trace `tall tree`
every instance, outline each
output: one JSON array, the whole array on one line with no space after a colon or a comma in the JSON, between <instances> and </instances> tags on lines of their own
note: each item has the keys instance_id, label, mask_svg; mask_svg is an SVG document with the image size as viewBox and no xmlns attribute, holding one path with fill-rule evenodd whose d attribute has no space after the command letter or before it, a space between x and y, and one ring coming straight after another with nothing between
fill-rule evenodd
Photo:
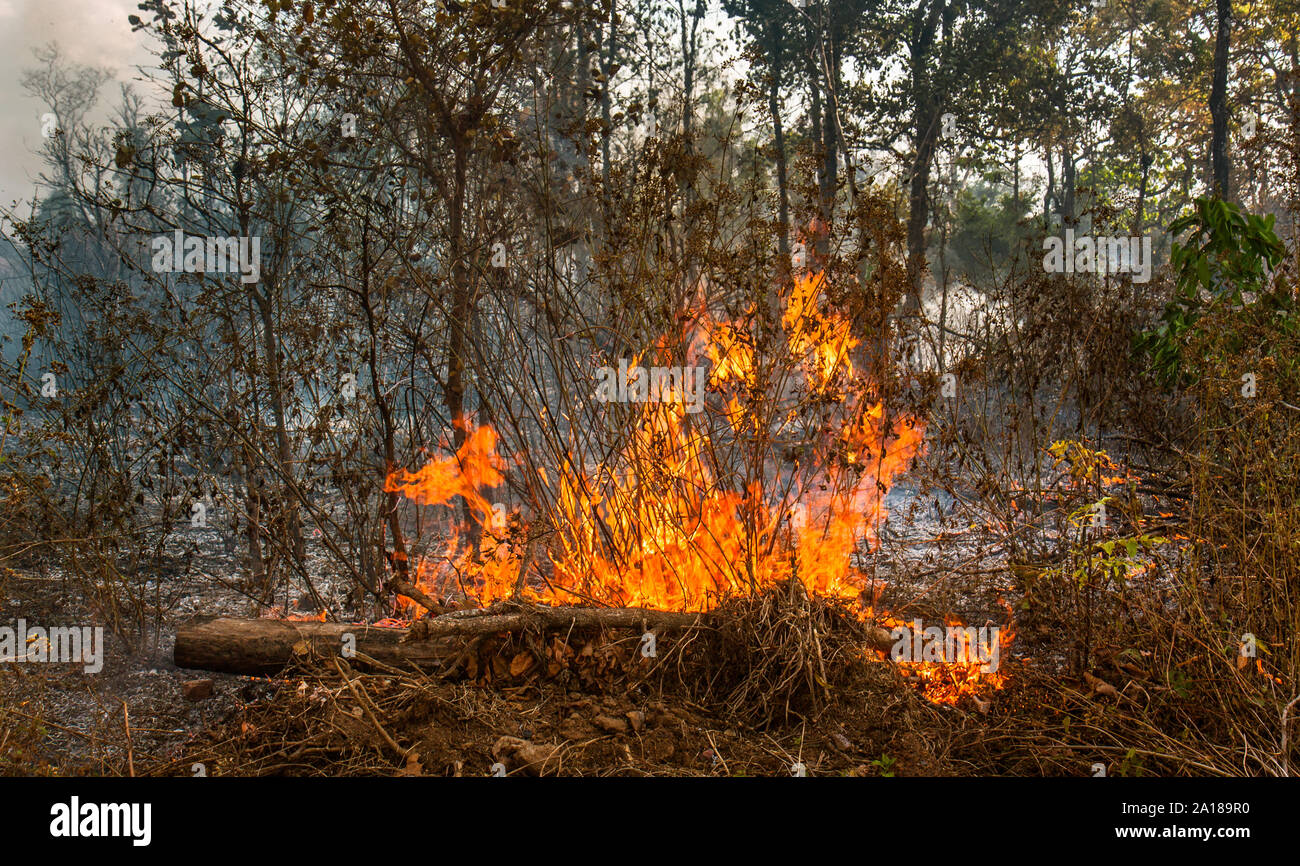
<instances>
[{"instance_id":1,"label":"tall tree","mask_svg":"<svg viewBox=\"0 0 1300 866\"><path fill-rule=\"evenodd\" d=\"M1212 122L1211 155L1213 192L1223 198L1229 197L1228 121L1229 117L1227 93L1232 11L1231 0L1216 0L1216 26L1213 65L1213 77L1209 105Z\"/></svg>"},{"instance_id":2,"label":"tall tree","mask_svg":"<svg viewBox=\"0 0 1300 866\"><path fill-rule=\"evenodd\" d=\"M1071 0L918 0L870 7L865 18L872 37L863 60L869 68L884 68L900 63L903 73L891 87L869 98L867 109L887 135L878 145L889 150L901 132L910 142L905 175L908 203L907 234L907 269L910 286L905 302L905 313L919 313L927 242L926 229L931 213L930 178L941 135L952 127L942 121L945 114L952 113L954 121L964 127L973 127L987 102L985 95L1016 67L1006 62L1021 41L1059 26L1069 14ZM902 130L892 122L897 117L907 118Z\"/></svg>"}]
</instances>

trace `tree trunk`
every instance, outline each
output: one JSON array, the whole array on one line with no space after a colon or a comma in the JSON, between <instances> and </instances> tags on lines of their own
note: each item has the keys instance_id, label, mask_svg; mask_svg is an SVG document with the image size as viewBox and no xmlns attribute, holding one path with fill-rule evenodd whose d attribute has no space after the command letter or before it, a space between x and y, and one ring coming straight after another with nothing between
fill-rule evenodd
<instances>
[{"instance_id":1,"label":"tree trunk","mask_svg":"<svg viewBox=\"0 0 1300 866\"><path fill-rule=\"evenodd\" d=\"M822 152L824 145L822 95L819 73L810 53L806 59L806 70L809 80L811 107L809 118L811 126L810 137L819 158L823 156ZM813 269L820 267L820 259L828 252L824 236L824 226L816 226L814 232L804 238L806 264ZM823 168L818 170L818 196L824 198L825 172Z\"/></svg>"},{"instance_id":2,"label":"tree trunk","mask_svg":"<svg viewBox=\"0 0 1300 866\"><path fill-rule=\"evenodd\" d=\"M1217 25L1215 43L1213 77L1209 106L1212 122L1211 162L1213 191L1218 196L1225 199L1229 198L1229 166L1227 149L1228 125L1227 87L1231 18L1231 0L1216 0Z\"/></svg>"},{"instance_id":3,"label":"tree trunk","mask_svg":"<svg viewBox=\"0 0 1300 866\"><path fill-rule=\"evenodd\" d=\"M260 592L265 588L267 581L266 567L262 549L261 513L262 485L261 478L245 448L241 448L242 460L242 469L245 487L246 536L250 558L250 584Z\"/></svg>"},{"instance_id":4,"label":"tree trunk","mask_svg":"<svg viewBox=\"0 0 1300 866\"><path fill-rule=\"evenodd\" d=\"M1050 227L1051 223L1051 216L1054 206L1059 214L1060 209L1059 200L1056 195L1054 160L1050 142L1044 149L1044 156L1047 175L1046 191L1044 201L1044 225Z\"/></svg>"},{"instance_id":5,"label":"tree trunk","mask_svg":"<svg viewBox=\"0 0 1300 866\"><path fill-rule=\"evenodd\" d=\"M1077 222L1076 206L1075 202L1077 181L1075 161L1069 141L1062 143L1062 214L1063 222L1067 225L1073 225Z\"/></svg>"},{"instance_id":6,"label":"tree trunk","mask_svg":"<svg viewBox=\"0 0 1300 866\"><path fill-rule=\"evenodd\" d=\"M936 149L939 111L932 103L917 106L914 116L914 132L917 150L910 169L909 206L907 229L908 254L907 261L908 294L905 300L904 314L910 316L919 314L922 308L922 281L925 271L926 236L925 231L929 213L928 183L934 154Z\"/></svg>"},{"instance_id":7,"label":"tree trunk","mask_svg":"<svg viewBox=\"0 0 1300 866\"><path fill-rule=\"evenodd\" d=\"M458 452L468 438L465 398L464 374L471 303L470 271L465 258L464 216L468 176L468 141L453 140L453 192L449 205L449 220L452 296L449 324L447 357L448 369L444 399L453 428L453 449ZM474 562L480 560L479 544L481 528L475 519L468 501L463 499L461 512Z\"/></svg>"},{"instance_id":8,"label":"tree trunk","mask_svg":"<svg viewBox=\"0 0 1300 866\"><path fill-rule=\"evenodd\" d=\"M822 125L824 154L822 173L823 177L821 215L824 224L823 231L828 233L831 224L838 181L838 110L839 82L837 73L839 62L839 48L832 33L829 45L824 46L823 55L829 65L824 119Z\"/></svg>"},{"instance_id":9,"label":"tree trunk","mask_svg":"<svg viewBox=\"0 0 1300 866\"><path fill-rule=\"evenodd\" d=\"M609 19L602 33L601 70L604 79L601 84L601 104L602 126L601 142L603 203L605 207L606 224L610 223L612 202L610 189L611 177L611 155L612 121L611 94L611 70L615 56L615 36L616 4L611 0L609 11Z\"/></svg>"},{"instance_id":10,"label":"tree trunk","mask_svg":"<svg viewBox=\"0 0 1300 866\"><path fill-rule=\"evenodd\" d=\"M1013 204L1017 219L1019 218L1020 192L1021 160L1020 143L1018 139L1014 145L1013 160Z\"/></svg>"},{"instance_id":11,"label":"tree trunk","mask_svg":"<svg viewBox=\"0 0 1300 866\"><path fill-rule=\"evenodd\" d=\"M262 272L264 292L256 285L249 285L248 294L257 315L255 326L261 328L267 382L275 425L276 457L280 476L281 506L287 519L286 528L291 553L298 568L305 568L305 547L298 501L294 488L295 482L292 450L287 431L283 379L273 304L275 274L264 268ZM261 507L268 502L265 486L257 484L255 506L259 512L249 518L258 522L250 526L250 547L259 544ZM263 568L263 579L256 585L263 601L268 598L269 582L275 576ZM250 224L247 214L241 213L239 222L241 235L250 235ZM250 477L260 480L265 476L249 462ZM254 559L262 559L260 548Z\"/></svg>"},{"instance_id":12,"label":"tree trunk","mask_svg":"<svg viewBox=\"0 0 1300 866\"><path fill-rule=\"evenodd\" d=\"M177 667L247 675L270 675L280 672L299 657L306 661L308 648L323 656L339 656L345 645L345 635L353 635L356 651L387 665L404 668L410 663L420 667L434 667L455 655L457 650L429 642L401 644L407 630L322 622L224 618L204 616L192 620L178 627L173 660Z\"/></svg>"},{"instance_id":13,"label":"tree trunk","mask_svg":"<svg viewBox=\"0 0 1300 866\"><path fill-rule=\"evenodd\" d=\"M779 102L781 65L779 57L772 62L771 75L768 97L768 106L773 126L776 171L778 188L778 248L784 262L783 267L789 267L790 246L789 242L790 220L785 137ZM781 51L778 44L775 51Z\"/></svg>"},{"instance_id":14,"label":"tree trunk","mask_svg":"<svg viewBox=\"0 0 1300 866\"><path fill-rule=\"evenodd\" d=\"M378 336L370 286L371 263L369 242L370 226L368 216L362 226L360 284L359 294L369 339L368 358L372 394L380 417L383 440L384 468L385 477L396 469L395 432L391 408L379 380L380 363L377 352ZM381 512L381 517L391 536L393 548L393 569L399 582L406 583L409 563L402 530L398 516L399 493L385 491ZM365 588L375 595L380 595L382 588L376 584Z\"/></svg>"},{"instance_id":15,"label":"tree trunk","mask_svg":"<svg viewBox=\"0 0 1300 866\"><path fill-rule=\"evenodd\" d=\"M301 517L297 499L293 489L295 484L294 463L291 444L287 430L282 368L280 363L271 293L269 287L267 291L256 295L262 322L263 339L267 362L267 375L275 425L276 453L281 475L281 507L284 511L292 556L300 567L305 558L305 543L301 526Z\"/></svg>"},{"instance_id":16,"label":"tree trunk","mask_svg":"<svg viewBox=\"0 0 1300 866\"><path fill-rule=\"evenodd\" d=\"M1144 215L1148 191L1150 168L1153 161L1147 150L1144 126L1140 127L1139 146L1140 172L1139 188L1135 208L1131 234L1138 237L1142 232L1144 223Z\"/></svg>"},{"instance_id":17,"label":"tree trunk","mask_svg":"<svg viewBox=\"0 0 1300 866\"><path fill-rule=\"evenodd\" d=\"M908 284L904 310L905 316L915 316L921 312L922 279L925 269L925 228L929 214L928 184L932 161L937 147L939 118L942 111L940 95L935 92L931 68L937 59L932 56L937 29L947 8L947 0L933 0L928 5L922 4L913 9L909 47L909 70L915 155L910 170L909 210L907 229L907 258L906 269Z\"/></svg>"},{"instance_id":18,"label":"tree trunk","mask_svg":"<svg viewBox=\"0 0 1300 866\"><path fill-rule=\"evenodd\" d=\"M705 11L704 2L697 0L689 15L690 24L688 29L688 15L683 0L677 0L680 19L680 39L683 62L683 85L682 132L685 139L689 144L693 131L693 96L698 50L698 27Z\"/></svg>"}]
</instances>

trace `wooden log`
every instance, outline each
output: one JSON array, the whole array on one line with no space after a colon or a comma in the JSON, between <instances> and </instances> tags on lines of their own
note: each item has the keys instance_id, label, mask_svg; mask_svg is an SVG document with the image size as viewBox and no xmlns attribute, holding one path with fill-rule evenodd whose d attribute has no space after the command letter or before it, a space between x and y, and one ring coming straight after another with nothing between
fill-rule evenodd
<instances>
[{"instance_id":1,"label":"wooden log","mask_svg":"<svg viewBox=\"0 0 1300 866\"><path fill-rule=\"evenodd\" d=\"M318 622L200 616L178 627L173 657L177 667L253 675L275 674L309 649L319 655L339 655L344 645L344 635L352 634L356 654L367 656L383 664L404 669L412 665L424 669L438 668L456 656L464 642L452 639L531 629L548 630L627 628L655 631L680 630L700 624L705 615L625 608L608 609L529 607L515 605L504 608L456 612L416 623L412 629Z\"/></svg>"},{"instance_id":2,"label":"wooden log","mask_svg":"<svg viewBox=\"0 0 1300 866\"><path fill-rule=\"evenodd\" d=\"M400 643L407 633L406 629L311 621L293 621L200 616L178 627L173 659L177 667L250 675L268 675L278 673L309 649L321 656L341 656L347 633L355 637L355 650L384 664L405 669L411 664L427 669L436 667L455 654L455 649L435 642Z\"/></svg>"},{"instance_id":3,"label":"wooden log","mask_svg":"<svg viewBox=\"0 0 1300 866\"><path fill-rule=\"evenodd\" d=\"M173 658L177 667L253 675L267 675L279 672L309 650L320 656L341 655L345 635L353 635L355 653L390 667L432 669L443 667L460 653L465 643L460 638L529 630L551 631L627 629L660 633L712 627L710 614L660 611L636 608L592 608L503 605L491 609L457 611L417 623L411 628L385 628L355 624L202 616L185 623L177 631ZM886 651L894 643L885 629L868 628L867 646ZM364 658L352 662L364 664Z\"/></svg>"}]
</instances>

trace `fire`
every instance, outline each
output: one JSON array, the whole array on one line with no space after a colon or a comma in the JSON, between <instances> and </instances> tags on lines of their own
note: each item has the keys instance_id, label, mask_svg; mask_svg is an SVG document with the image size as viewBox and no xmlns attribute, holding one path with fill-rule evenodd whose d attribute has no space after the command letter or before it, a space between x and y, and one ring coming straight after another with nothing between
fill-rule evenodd
<instances>
[{"instance_id":1,"label":"fire","mask_svg":"<svg viewBox=\"0 0 1300 866\"><path fill-rule=\"evenodd\" d=\"M810 367L820 385L824 385L840 372L851 374L853 369L848 353L861 342L851 335L849 320L833 311L822 313L817 306L823 290L823 274L815 274L796 280L785 309L783 321L791 349L798 357L808 357Z\"/></svg>"},{"instance_id":2,"label":"fire","mask_svg":"<svg viewBox=\"0 0 1300 866\"><path fill-rule=\"evenodd\" d=\"M797 580L812 594L856 601L862 618L892 626L898 622L865 604L871 583L854 561L864 544L875 545L877 525L885 519L884 492L924 446L924 424L918 419L891 413L863 376L855 374L850 355L860 341L850 333L849 320L825 305L820 274L798 278L786 297L782 319L786 372L800 378L814 399L813 419L783 406L766 441L801 438L799 457L780 461L773 450L742 480L719 468L718 451L741 447L772 426L764 419L763 367L750 327L740 322L716 322L701 310L682 343L711 363L705 412L692 415L679 393L669 391L641 404L629 436L617 455L595 468L566 463L537 473L552 495L545 560L551 574L521 575L531 560L489 503L487 491L505 482L491 427L466 425L467 438L454 455L434 459L414 473L399 469L389 476L384 487L422 505L447 504L463 496L481 532L477 557L456 530L440 556L425 556L416 567L417 585L436 598L457 592L482 607L519 593L523 600L549 604L596 604L676 610L711 610L726 598ZM927 698L948 703L978 687L1000 687L1000 675L980 673L978 662L907 663L925 683ZM650 353L671 363L668 341L660 339ZM717 434L711 418L724 418L731 435Z\"/></svg>"},{"instance_id":3,"label":"fire","mask_svg":"<svg viewBox=\"0 0 1300 866\"><path fill-rule=\"evenodd\" d=\"M919 642L921 633L933 630L945 632L942 645L932 658L923 653L920 659L915 658L916 653L907 653L903 659L897 661L905 676L918 684L927 699L934 703L956 705L963 696L973 696L1002 688L1007 682L1007 675L1000 670L1000 662L1013 642L1016 633L1010 628L977 630L952 617L945 618L946 629L921 629L919 621L908 623L888 614L881 614L876 619L883 625L893 630L907 649L906 642ZM891 655L881 651L881 658ZM932 642L927 649L935 649Z\"/></svg>"},{"instance_id":4,"label":"fire","mask_svg":"<svg viewBox=\"0 0 1300 866\"><path fill-rule=\"evenodd\" d=\"M428 505L449 503L456 496L463 496L480 520L486 520L492 506L482 495L482 489L497 486L505 479L500 470L501 462L495 455L498 438L496 433L489 427L479 427L469 431L465 442L454 457L432 460L414 474L402 469L389 474L384 486L385 492L397 492L420 504Z\"/></svg>"},{"instance_id":5,"label":"fire","mask_svg":"<svg viewBox=\"0 0 1300 866\"><path fill-rule=\"evenodd\" d=\"M300 613L288 611L283 605L273 605L262 612L262 618L288 621L309 622L314 621L325 622L327 617L326 611L322 610L315 613Z\"/></svg>"}]
</instances>

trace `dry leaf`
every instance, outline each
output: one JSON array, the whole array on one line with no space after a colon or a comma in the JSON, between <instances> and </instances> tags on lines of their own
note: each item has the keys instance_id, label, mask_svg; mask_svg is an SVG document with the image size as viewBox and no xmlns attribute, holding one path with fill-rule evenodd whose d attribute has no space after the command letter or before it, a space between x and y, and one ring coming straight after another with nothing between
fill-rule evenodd
<instances>
[{"instance_id":1,"label":"dry leaf","mask_svg":"<svg viewBox=\"0 0 1300 866\"><path fill-rule=\"evenodd\" d=\"M535 660L532 654L527 651L520 651L511 661L509 671L511 677L520 677L529 671L535 665Z\"/></svg>"},{"instance_id":2,"label":"dry leaf","mask_svg":"<svg viewBox=\"0 0 1300 866\"><path fill-rule=\"evenodd\" d=\"M423 771L423 767L418 753L413 751L407 755L406 766L399 772L398 776L409 777L420 777L424 775Z\"/></svg>"},{"instance_id":3,"label":"dry leaf","mask_svg":"<svg viewBox=\"0 0 1300 866\"><path fill-rule=\"evenodd\" d=\"M1118 662L1117 667L1124 672L1137 679L1146 679L1147 675L1144 670L1134 665L1124 662Z\"/></svg>"},{"instance_id":4,"label":"dry leaf","mask_svg":"<svg viewBox=\"0 0 1300 866\"><path fill-rule=\"evenodd\" d=\"M1085 680L1092 688L1094 693L1119 698L1119 691L1113 686L1101 679L1089 673L1085 672Z\"/></svg>"},{"instance_id":5,"label":"dry leaf","mask_svg":"<svg viewBox=\"0 0 1300 866\"><path fill-rule=\"evenodd\" d=\"M555 772L558 768L558 756L561 750L561 746L535 744L530 741L510 736L501 736L491 749L493 757L501 761L507 760L520 770L529 775L542 775L548 772Z\"/></svg>"}]
</instances>

